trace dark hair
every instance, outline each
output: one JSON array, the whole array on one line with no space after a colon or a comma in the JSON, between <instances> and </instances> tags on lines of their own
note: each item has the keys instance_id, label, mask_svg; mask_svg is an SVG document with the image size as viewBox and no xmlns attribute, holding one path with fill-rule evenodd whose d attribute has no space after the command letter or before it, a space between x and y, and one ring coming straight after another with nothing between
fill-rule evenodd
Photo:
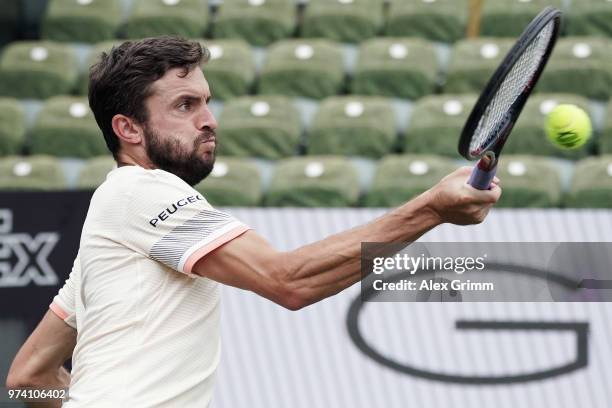
<instances>
[{"instance_id":1,"label":"dark hair","mask_svg":"<svg viewBox=\"0 0 612 408\"><path fill-rule=\"evenodd\" d=\"M89 105L102 132L109 149L116 159L120 145L119 140L112 127L112 118L117 114L122 114L132 118L142 124L148 121L148 113L144 101L150 96L152 83L159 79L169 70L175 68L183 68L185 76L192 69L209 59L209 51L197 42L181 38L164 36L133 41L127 41L112 49L109 53L102 53L99 61L91 67L89 78Z\"/></svg>"}]
</instances>

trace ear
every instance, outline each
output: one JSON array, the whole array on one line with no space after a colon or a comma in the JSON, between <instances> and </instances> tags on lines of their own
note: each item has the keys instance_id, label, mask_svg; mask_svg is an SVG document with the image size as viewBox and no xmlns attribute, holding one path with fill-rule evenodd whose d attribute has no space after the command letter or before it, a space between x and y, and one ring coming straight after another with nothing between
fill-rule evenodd
<instances>
[{"instance_id":1,"label":"ear","mask_svg":"<svg viewBox=\"0 0 612 408\"><path fill-rule=\"evenodd\" d=\"M142 143L143 134L143 130L141 126L131 118L127 116L120 114L116 114L112 119L112 127L114 132L118 137L121 140L128 144L134 145Z\"/></svg>"}]
</instances>

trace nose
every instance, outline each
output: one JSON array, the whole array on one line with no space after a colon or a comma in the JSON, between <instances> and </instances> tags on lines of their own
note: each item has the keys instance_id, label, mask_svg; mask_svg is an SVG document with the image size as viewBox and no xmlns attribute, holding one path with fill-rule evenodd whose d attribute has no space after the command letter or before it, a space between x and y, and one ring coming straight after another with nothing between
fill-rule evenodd
<instances>
[{"instance_id":1,"label":"nose","mask_svg":"<svg viewBox=\"0 0 612 408\"><path fill-rule=\"evenodd\" d=\"M198 129L210 128L214 130L218 127L218 123L211 110L208 104L204 104L202 112L198 117L198 125L197 123Z\"/></svg>"}]
</instances>

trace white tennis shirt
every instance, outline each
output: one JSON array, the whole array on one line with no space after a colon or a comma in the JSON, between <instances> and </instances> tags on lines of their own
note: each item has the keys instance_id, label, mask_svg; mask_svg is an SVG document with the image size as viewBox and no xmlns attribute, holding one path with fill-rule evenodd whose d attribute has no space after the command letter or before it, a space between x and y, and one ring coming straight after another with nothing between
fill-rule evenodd
<instances>
[{"instance_id":1,"label":"white tennis shirt","mask_svg":"<svg viewBox=\"0 0 612 408\"><path fill-rule=\"evenodd\" d=\"M200 194L177 176L162 170L148 170L135 166L125 166L112 171L93 195L82 233L79 252L68 280L49 308L77 331L77 341L73 356L69 401L63 407L115 407L207 407L212 398L214 376L220 353L219 300L219 284L207 278L197 277L191 273L195 262L223 244L241 235L250 228L228 215L212 208Z\"/></svg>"}]
</instances>

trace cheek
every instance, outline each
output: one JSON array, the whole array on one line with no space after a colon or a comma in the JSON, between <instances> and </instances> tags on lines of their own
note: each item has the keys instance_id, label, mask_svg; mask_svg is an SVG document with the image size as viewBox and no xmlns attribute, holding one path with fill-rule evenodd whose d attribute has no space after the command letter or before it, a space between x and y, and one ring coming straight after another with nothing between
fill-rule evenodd
<instances>
[{"instance_id":1,"label":"cheek","mask_svg":"<svg viewBox=\"0 0 612 408\"><path fill-rule=\"evenodd\" d=\"M150 117L149 121L154 128L159 133L164 134L168 134L168 130L177 129L177 126L180 125L180 121L178 121L171 115L165 115L161 114L155 117Z\"/></svg>"}]
</instances>

